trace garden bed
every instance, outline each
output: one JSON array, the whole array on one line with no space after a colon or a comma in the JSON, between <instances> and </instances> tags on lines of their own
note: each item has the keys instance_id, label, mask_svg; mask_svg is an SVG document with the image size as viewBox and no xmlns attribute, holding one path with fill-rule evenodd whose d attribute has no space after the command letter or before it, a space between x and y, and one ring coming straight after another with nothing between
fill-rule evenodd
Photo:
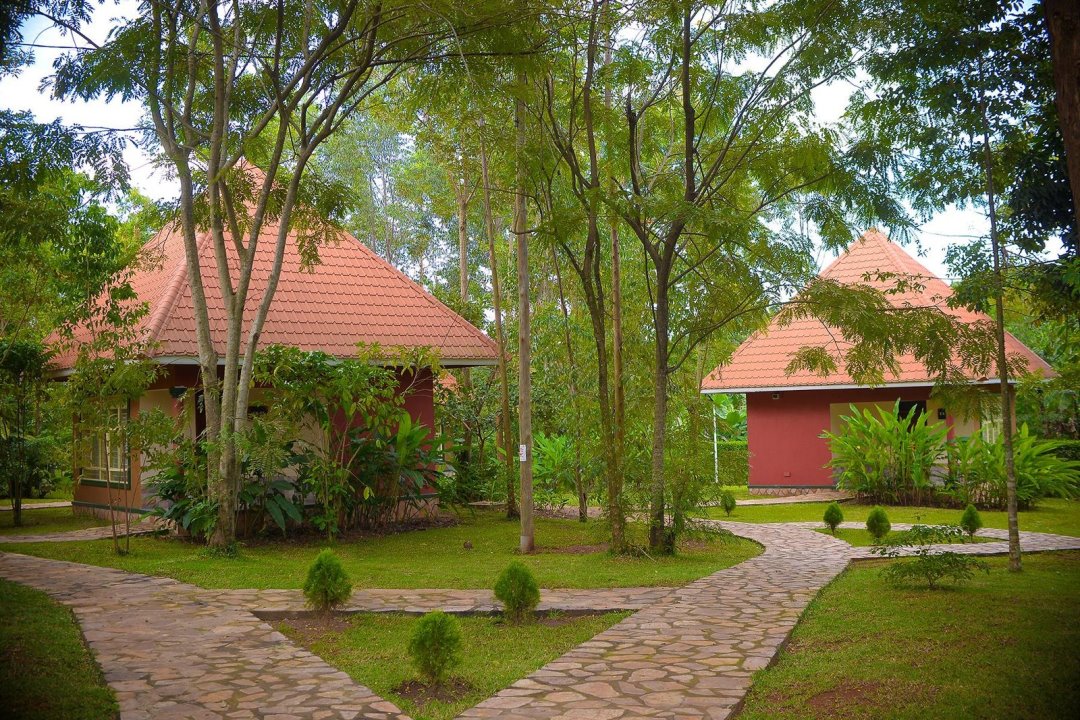
<instances>
[{"instance_id":1,"label":"garden bed","mask_svg":"<svg viewBox=\"0 0 1080 720\"><path fill-rule=\"evenodd\" d=\"M509 625L494 617L459 617L462 636L463 663L445 688L436 689L419 682L408 658L407 645L418 618L397 614L359 614L332 620L326 625L316 618L281 622L274 625L278 630L383 697L393 702L415 720L446 720L487 698L618 622L630 613L608 613L599 615L569 617L558 615L520 626Z\"/></svg>"}]
</instances>

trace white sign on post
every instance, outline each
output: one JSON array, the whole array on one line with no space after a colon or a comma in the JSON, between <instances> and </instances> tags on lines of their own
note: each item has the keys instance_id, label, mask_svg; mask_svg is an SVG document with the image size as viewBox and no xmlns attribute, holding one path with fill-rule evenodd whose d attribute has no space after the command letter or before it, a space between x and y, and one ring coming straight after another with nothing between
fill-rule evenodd
<instances>
[{"instance_id":1,"label":"white sign on post","mask_svg":"<svg viewBox=\"0 0 1080 720\"><path fill-rule=\"evenodd\" d=\"M528 446L525 444L519 444L519 462L526 462L528 455Z\"/></svg>"}]
</instances>

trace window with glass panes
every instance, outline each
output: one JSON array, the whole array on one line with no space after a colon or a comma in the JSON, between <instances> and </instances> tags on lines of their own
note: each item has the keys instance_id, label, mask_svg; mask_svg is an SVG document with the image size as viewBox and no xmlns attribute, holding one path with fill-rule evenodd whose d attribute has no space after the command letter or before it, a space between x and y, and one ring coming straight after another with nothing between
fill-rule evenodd
<instances>
[{"instance_id":1,"label":"window with glass panes","mask_svg":"<svg viewBox=\"0 0 1080 720\"><path fill-rule=\"evenodd\" d=\"M121 434L115 430L122 428L129 418L129 407L124 403L109 408L107 427L114 429L96 433L89 440L81 470L81 479L128 486L130 465L128 448Z\"/></svg>"}]
</instances>

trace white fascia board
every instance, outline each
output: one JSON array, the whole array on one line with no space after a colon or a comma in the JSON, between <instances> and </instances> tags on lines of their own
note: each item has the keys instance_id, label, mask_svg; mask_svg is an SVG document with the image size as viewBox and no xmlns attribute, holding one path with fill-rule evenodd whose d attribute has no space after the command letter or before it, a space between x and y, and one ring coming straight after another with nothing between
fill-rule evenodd
<instances>
[{"instance_id":1,"label":"white fascia board","mask_svg":"<svg viewBox=\"0 0 1080 720\"><path fill-rule=\"evenodd\" d=\"M842 384L828 385L784 386L707 389L700 390L701 394L742 394L767 392L830 390L880 389L922 387L932 387L936 384L928 380L911 382L886 383L879 385ZM987 380L972 381L968 384L979 385L997 385L1000 381L996 379L985 379ZM1013 384L1017 381L1010 379L1008 383Z\"/></svg>"}]
</instances>

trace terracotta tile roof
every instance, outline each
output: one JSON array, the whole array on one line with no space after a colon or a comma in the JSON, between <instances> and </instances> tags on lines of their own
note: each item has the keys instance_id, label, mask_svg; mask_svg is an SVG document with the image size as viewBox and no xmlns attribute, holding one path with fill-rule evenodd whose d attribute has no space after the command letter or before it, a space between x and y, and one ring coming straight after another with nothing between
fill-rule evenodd
<instances>
[{"instance_id":1,"label":"terracotta tile roof","mask_svg":"<svg viewBox=\"0 0 1080 720\"><path fill-rule=\"evenodd\" d=\"M824 377L804 370L788 376L785 371L793 353L803 346L822 346L833 349L835 358L847 346L840 332L830 329L815 319L801 319L781 328L775 318L765 330L753 334L739 346L729 362L715 369L702 383L702 391L709 392L797 388L804 389L859 385L843 369ZM918 280L924 287L922 292L911 291L889 295L890 302L897 306L937 307L968 322L990 319L984 314L946 307L945 301L952 293L951 288L908 253L876 230L870 230L819 274L842 283L864 283L883 289L892 288L893 282L876 278L878 272L894 273ZM886 379L885 384L933 384L925 367L911 356L899 358L900 372ZM1025 359L1029 370L1051 376L1055 374L1050 366L1011 334L1006 334L1008 355L1019 355ZM976 381L993 379L971 377Z\"/></svg>"},{"instance_id":2,"label":"terracotta tile roof","mask_svg":"<svg viewBox=\"0 0 1080 720\"><path fill-rule=\"evenodd\" d=\"M392 347L430 347L439 351L443 365L495 364L497 344L352 236L342 232L337 241L319 246L320 263L309 270L301 270L296 235L288 238L279 283L260 338L260 345L285 344L342 357L355 356L357 342ZM131 283L140 300L148 303L150 311L143 321L144 337L157 343L152 355L162 360L198 358L192 295L181 233L173 228L165 228L146 246L143 255L153 257L152 267L136 271ZM219 352L224 352L226 333L224 305L209 232L199 237L201 272L208 304L212 338ZM272 222L264 228L257 251L245 317L245 335L266 288L272 264L278 225ZM71 356L57 358L61 369L71 364ZM235 250L228 248L232 267L237 267Z\"/></svg>"}]
</instances>

